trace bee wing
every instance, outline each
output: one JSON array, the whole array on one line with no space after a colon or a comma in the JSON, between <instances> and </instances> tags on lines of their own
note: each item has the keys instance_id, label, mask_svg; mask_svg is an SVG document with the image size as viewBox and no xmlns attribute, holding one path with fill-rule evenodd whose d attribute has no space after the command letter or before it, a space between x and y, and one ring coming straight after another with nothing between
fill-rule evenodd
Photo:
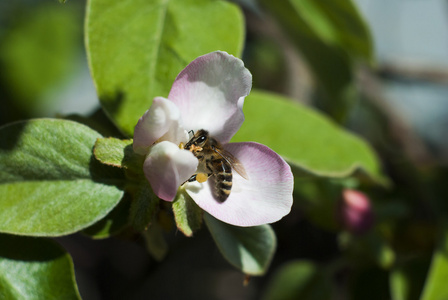
<instances>
[{"instance_id":1,"label":"bee wing","mask_svg":"<svg viewBox=\"0 0 448 300\"><path fill-rule=\"evenodd\" d=\"M244 167L240 161L230 153L227 151L223 149L214 148L214 151L217 153L227 161L235 171L245 179L247 180L249 179Z\"/></svg>"}]
</instances>

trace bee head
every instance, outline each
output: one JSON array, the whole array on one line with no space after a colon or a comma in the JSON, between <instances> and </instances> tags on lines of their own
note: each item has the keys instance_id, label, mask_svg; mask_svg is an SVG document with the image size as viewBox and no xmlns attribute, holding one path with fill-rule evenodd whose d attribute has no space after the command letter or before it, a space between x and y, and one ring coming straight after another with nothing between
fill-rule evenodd
<instances>
[{"instance_id":1,"label":"bee head","mask_svg":"<svg viewBox=\"0 0 448 300\"><path fill-rule=\"evenodd\" d=\"M194 140L194 144L197 146L203 146L208 139L209 135L208 132L202 129L195 134L193 138Z\"/></svg>"},{"instance_id":2,"label":"bee head","mask_svg":"<svg viewBox=\"0 0 448 300\"><path fill-rule=\"evenodd\" d=\"M194 145L202 148L207 141L209 137L209 135L208 131L202 129L198 131L197 131L190 140L191 141L187 142L184 148L185 149L189 150L193 144Z\"/></svg>"}]
</instances>

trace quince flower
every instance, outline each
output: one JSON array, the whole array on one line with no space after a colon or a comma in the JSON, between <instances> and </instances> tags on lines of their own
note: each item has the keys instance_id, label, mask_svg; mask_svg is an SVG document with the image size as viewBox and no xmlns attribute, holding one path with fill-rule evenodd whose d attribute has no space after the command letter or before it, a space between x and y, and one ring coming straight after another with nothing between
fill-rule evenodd
<instances>
[{"instance_id":1,"label":"quince flower","mask_svg":"<svg viewBox=\"0 0 448 300\"><path fill-rule=\"evenodd\" d=\"M176 78L167 99L160 97L155 98L152 105L139 120L135 128L133 148L136 153L146 155L143 167L143 171L155 194L164 201L173 201L181 186L196 203L199 207L221 221L238 226L253 226L275 222L290 212L292 204L293 178L289 165L277 154L266 146L254 142L228 143L240 127L245 119L242 109L245 96L249 94L252 83L252 76L241 60L221 51L217 51L199 57L190 63ZM219 201L214 196L214 185L210 179L204 182L188 181L198 170L199 160L192 152L182 147L191 139L191 130L195 133L202 129L208 131L210 136L222 144L223 149L231 154L242 164L247 176L243 177L233 170L231 191L226 201Z\"/></svg>"}]
</instances>

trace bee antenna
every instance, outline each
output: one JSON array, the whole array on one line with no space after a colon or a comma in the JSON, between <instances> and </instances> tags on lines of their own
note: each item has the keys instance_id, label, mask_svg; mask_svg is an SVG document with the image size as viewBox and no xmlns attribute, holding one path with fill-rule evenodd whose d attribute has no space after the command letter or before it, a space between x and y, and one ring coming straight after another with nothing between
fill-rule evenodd
<instances>
[{"instance_id":1,"label":"bee antenna","mask_svg":"<svg viewBox=\"0 0 448 300\"><path fill-rule=\"evenodd\" d=\"M189 134L194 135L194 131L192 130L188 131Z\"/></svg>"}]
</instances>

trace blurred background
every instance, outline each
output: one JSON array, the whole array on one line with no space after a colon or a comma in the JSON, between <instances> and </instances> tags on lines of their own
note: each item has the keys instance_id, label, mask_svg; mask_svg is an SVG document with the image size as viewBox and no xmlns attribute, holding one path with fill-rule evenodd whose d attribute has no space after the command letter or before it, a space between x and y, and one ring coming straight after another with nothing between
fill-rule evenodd
<instances>
[{"instance_id":1,"label":"blurred background","mask_svg":"<svg viewBox=\"0 0 448 300\"><path fill-rule=\"evenodd\" d=\"M76 113L87 115L99 107L92 81L89 74L83 40L83 22L85 6L85 1L71 1L63 5L55 1L16 1L12 2L1 2L0 7L0 37L1 41L0 56L1 77L0 90L2 102L1 119L1 125L16 120L34 117L51 117Z\"/></svg>"},{"instance_id":2,"label":"blurred background","mask_svg":"<svg viewBox=\"0 0 448 300\"><path fill-rule=\"evenodd\" d=\"M390 177L393 188L388 190L360 183L356 177L336 180L297 177L293 212L274 226L278 240L278 249L268 275L252 279L244 286L245 277L223 259L205 228L191 240L174 231L168 237L170 248L166 260L159 262L150 257L145 248L143 239L138 236L123 235L113 239L94 241L80 234L56 239L72 254L80 291L83 299L274 299L280 289L289 290L291 299L351 299L418 299L425 284L432 256L447 220L448 107L448 2L444 0L355 0L370 29L374 51L374 62L360 62L354 65L353 92L343 118L334 113L332 104L319 96L318 87L306 60L281 30L274 19L254 1L238 1L244 9L247 25L247 40L243 59L254 77L254 86L284 94L321 111L349 130L358 134L370 142L381 158L385 173ZM76 0L61 4L54 0L0 1L0 125L29 118L52 117L66 117L84 121L104 119L89 72L83 41L83 23L86 1ZM363 195L353 200L345 192L352 187L362 190ZM351 224L346 212L357 216Z\"/></svg>"},{"instance_id":3,"label":"blurred background","mask_svg":"<svg viewBox=\"0 0 448 300\"><path fill-rule=\"evenodd\" d=\"M447 2L441 0L415 1L385 1L357 0L360 9L365 16L371 29L374 41L376 58L378 63L378 73L380 77L384 96L394 113L414 131L418 136L422 138L431 154L446 165L448 157L446 131L448 127L448 115L447 92L448 75L447 71L448 61L448 36L447 32L448 20L447 15L448 9Z\"/></svg>"}]
</instances>

